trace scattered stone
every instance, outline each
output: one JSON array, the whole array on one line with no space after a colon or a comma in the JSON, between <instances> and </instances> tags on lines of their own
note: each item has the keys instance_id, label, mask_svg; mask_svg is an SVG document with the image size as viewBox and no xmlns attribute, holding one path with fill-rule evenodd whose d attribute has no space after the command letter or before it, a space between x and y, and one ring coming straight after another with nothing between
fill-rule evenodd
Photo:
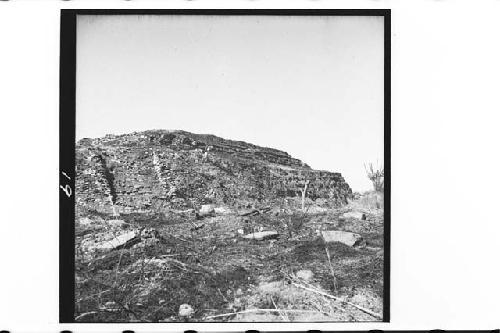
<instances>
[{"instance_id":1,"label":"scattered stone","mask_svg":"<svg viewBox=\"0 0 500 333\"><path fill-rule=\"evenodd\" d=\"M263 231L261 232L252 233L244 236L242 237L246 239L265 240L270 239L275 239L279 237L279 234L275 231Z\"/></svg>"},{"instance_id":2,"label":"scattered stone","mask_svg":"<svg viewBox=\"0 0 500 333\"><path fill-rule=\"evenodd\" d=\"M310 282L312 279L314 275L312 271L310 270L299 270L296 274L297 277L305 281L306 282Z\"/></svg>"},{"instance_id":3,"label":"scattered stone","mask_svg":"<svg viewBox=\"0 0 500 333\"><path fill-rule=\"evenodd\" d=\"M206 225L204 224L199 224L199 225L194 223L191 225L193 225L190 229L190 231L195 231L200 229L204 227Z\"/></svg>"},{"instance_id":4,"label":"scattered stone","mask_svg":"<svg viewBox=\"0 0 500 333\"><path fill-rule=\"evenodd\" d=\"M159 232L156 229L152 228L146 228L141 231L140 235L142 239L155 238L159 238L160 236Z\"/></svg>"},{"instance_id":5,"label":"scattered stone","mask_svg":"<svg viewBox=\"0 0 500 333\"><path fill-rule=\"evenodd\" d=\"M82 218L79 219L79 224L82 225L88 225L92 224L92 220L90 218L86 217Z\"/></svg>"},{"instance_id":6,"label":"scattered stone","mask_svg":"<svg viewBox=\"0 0 500 333\"><path fill-rule=\"evenodd\" d=\"M104 304L104 305L99 308L102 310L104 310L110 312L116 312L120 311L120 307L117 303L112 301L109 301Z\"/></svg>"},{"instance_id":7,"label":"scattered stone","mask_svg":"<svg viewBox=\"0 0 500 333\"><path fill-rule=\"evenodd\" d=\"M330 230L326 231L322 231L322 235L325 242L329 243L334 242L340 242L349 246L353 246L358 245L363 241L363 238L358 234L349 232L341 231L333 231Z\"/></svg>"},{"instance_id":8,"label":"scattered stone","mask_svg":"<svg viewBox=\"0 0 500 333\"><path fill-rule=\"evenodd\" d=\"M197 217L200 218L211 216L215 215L215 210L213 206L214 205L202 205L201 208L197 214Z\"/></svg>"},{"instance_id":9,"label":"scattered stone","mask_svg":"<svg viewBox=\"0 0 500 333\"><path fill-rule=\"evenodd\" d=\"M179 306L179 311L178 313L179 317L191 317L194 313L194 309L188 304L183 304Z\"/></svg>"},{"instance_id":10,"label":"scattered stone","mask_svg":"<svg viewBox=\"0 0 500 333\"><path fill-rule=\"evenodd\" d=\"M343 214L342 217L346 219L351 218L361 220L366 220L366 216L364 213L360 212L347 212Z\"/></svg>"},{"instance_id":11,"label":"scattered stone","mask_svg":"<svg viewBox=\"0 0 500 333\"><path fill-rule=\"evenodd\" d=\"M227 215L231 213L231 210L225 207L215 207L214 210L215 214L222 215Z\"/></svg>"},{"instance_id":12,"label":"scattered stone","mask_svg":"<svg viewBox=\"0 0 500 333\"><path fill-rule=\"evenodd\" d=\"M110 225L110 226L124 228L125 224L126 226L127 224L125 221L117 219L113 219L106 222Z\"/></svg>"}]
</instances>

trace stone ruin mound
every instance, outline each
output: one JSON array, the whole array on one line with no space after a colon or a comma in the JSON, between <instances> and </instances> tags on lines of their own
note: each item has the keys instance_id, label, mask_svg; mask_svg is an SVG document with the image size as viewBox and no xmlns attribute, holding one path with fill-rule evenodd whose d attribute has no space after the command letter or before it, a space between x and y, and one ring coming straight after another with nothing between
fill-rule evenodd
<instances>
[{"instance_id":1,"label":"stone ruin mound","mask_svg":"<svg viewBox=\"0 0 500 333\"><path fill-rule=\"evenodd\" d=\"M155 211L166 209L182 209L199 207L204 204L212 204L242 207L280 202L285 198L301 197L304 184L308 181L307 198L332 205L344 205L352 195L351 189L339 173L315 170L285 152L270 148L261 147L240 141L227 140L216 136L195 134L182 131L155 130L121 135L107 135L101 138L80 140L76 145L76 194L77 206L108 214Z\"/></svg>"}]
</instances>

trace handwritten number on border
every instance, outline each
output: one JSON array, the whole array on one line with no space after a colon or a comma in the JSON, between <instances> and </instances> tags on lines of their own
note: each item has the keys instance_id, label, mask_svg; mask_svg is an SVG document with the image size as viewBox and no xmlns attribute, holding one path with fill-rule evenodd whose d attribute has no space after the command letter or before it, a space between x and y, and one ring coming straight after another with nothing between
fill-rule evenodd
<instances>
[{"instance_id":1,"label":"handwritten number on border","mask_svg":"<svg viewBox=\"0 0 500 333\"><path fill-rule=\"evenodd\" d=\"M72 190L70 185L68 184L64 185L66 186L60 185L60 189L64 191L67 196L67 197L71 197L72 193ZM61 172L66 178L70 180L71 178L63 171L61 171Z\"/></svg>"}]
</instances>

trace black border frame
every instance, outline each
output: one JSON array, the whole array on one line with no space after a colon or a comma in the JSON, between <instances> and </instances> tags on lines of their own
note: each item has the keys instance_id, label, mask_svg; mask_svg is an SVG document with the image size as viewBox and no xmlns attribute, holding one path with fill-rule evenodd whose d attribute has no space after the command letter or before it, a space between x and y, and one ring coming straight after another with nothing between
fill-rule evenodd
<instances>
[{"instance_id":1,"label":"black border frame","mask_svg":"<svg viewBox=\"0 0 500 333\"><path fill-rule=\"evenodd\" d=\"M59 142L60 186L59 203L59 323L74 323L75 297L75 279L74 275L75 267L75 200L74 196L75 180L75 154L76 106L75 102L76 94L76 42L77 38L76 29L77 15L204 15L267 16L384 16L384 156L385 174L384 205L384 267L383 322L390 322L390 250L391 174L391 9L385 9L61 9L60 32L60 67Z\"/></svg>"}]
</instances>

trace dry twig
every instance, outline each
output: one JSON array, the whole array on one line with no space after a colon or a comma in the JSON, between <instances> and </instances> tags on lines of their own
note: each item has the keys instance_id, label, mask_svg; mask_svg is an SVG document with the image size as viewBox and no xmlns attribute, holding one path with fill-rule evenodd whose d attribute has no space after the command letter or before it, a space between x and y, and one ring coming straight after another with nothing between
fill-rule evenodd
<instances>
[{"instance_id":1,"label":"dry twig","mask_svg":"<svg viewBox=\"0 0 500 333\"><path fill-rule=\"evenodd\" d=\"M86 312L81 314L76 317L75 316L75 321L76 321L80 320L88 316L93 315L99 313L98 311L89 311L91 312Z\"/></svg>"},{"instance_id":2,"label":"dry twig","mask_svg":"<svg viewBox=\"0 0 500 333\"><path fill-rule=\"evenodd\" d=\"M330 254L328 248L325 243L325 249L327 256L330 269L333 278L334 292L338 291L337 290L337 281L334 270L332 265L331 260Z\"/></svg>"},{"instance_id":3,"label":"dry twig","mask_svg":"<svg viewBox=\"0 0 500 333\"><path fill-rule=\"evenodd\" d=\"M204 317L203 320L213 319L215 318L226 317L234 315L242 314L246 313L263 312L287 312L291 313L295 312L300 313L320 313L324 315L328 315L326 313L322 312L315 311L309 310L287 309L288 310L282 309L250 309L241 311L222 314L218 315L208 316Z\"/></svg>"},{"instance_id":4,"label":"dry twig","mask_svg":"<svg viewBox=\"0 0 500 333\"><path fill-rule=\"evenodd\" d=\"M270 297L273 304L276 309L283 320L284 321L290 321L287 315L286 317L286 313L283 312L279 309L274 301L274 300L272 296Z\"/></svg>"}]
</instances>

